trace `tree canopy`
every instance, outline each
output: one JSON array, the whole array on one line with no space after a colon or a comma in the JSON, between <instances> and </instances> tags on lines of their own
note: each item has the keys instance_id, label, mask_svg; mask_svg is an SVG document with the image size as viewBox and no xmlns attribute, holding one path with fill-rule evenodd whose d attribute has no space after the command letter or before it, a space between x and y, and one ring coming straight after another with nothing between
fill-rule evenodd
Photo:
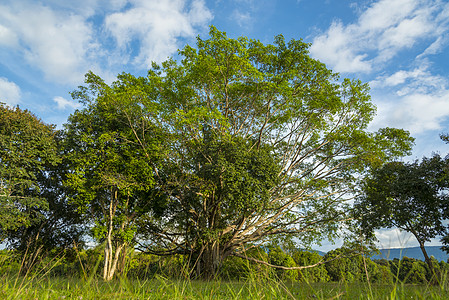
<instances>
[{"instance_id":1,"label":"tree canopy","mask_svg":"<svg viewBox=\"0 0 449 300\"><path fill-rule=\"evenodd\" d=\"M412 234L418 242L430 269L433 270L431 261L426 252L424 244L433 238L446 235L448 231L445 221L449 216L449 198L447 193L449 188L447 177L447 161L436 154L430 158L425 158L420 162L416 161L411 163L393 162L376 169L364 181L362 195L357 199L356 210L360 218L361 227L367 235L372 235L374 229L397 227Z\"/></svg>"},{"instance_id":2,"label":"tree canopy","mask_svg":"<svg viewBox=\"0 0 449 300\"><path fill-rule=\"evenodd\" d=\"M92 79L96 76L88 73L87 81L90 85L82 88L75 94L75 98L90 99L99 105L106 97L114 103L106 121L100 118L101 126L110 119L113 124L123 124L123 131L131 133L122 141L139 146L139 153L152 153L155 143L145 143L137 133L142 132L142 125L162 130L159 153L160 164L151 164L149 156L138 156L143 161L138 164L152 170L157 188L165 197L154 210L149 211L139 221L138 241L141 249L157 255L188 254L198 276L213 277L225 257L246 252L247 245L255 245L277 238L296 238L303 244L334 236L342 221L349 218L345 202L350 196L360 176L371 167L400 156L410 151L413 139L404 130L385 128L373 133L366 130L375 113L375 108L370 100L368 85L356 80L343 79L340 83L339 76L308 55L308 45L300 40L291 40L288 44L282 36L276 36L274 44L264 45L259 41L241 37L237 39L228 38L225 33L211 27L209 39L198 38L196 48L188 46L179 51L180 62L170 59L160 65L154 64L147 77L136 77L124 73L109 87ZM132 118L121 123L123 102L135 108ZM108 133L106 137L111 138L110 147L126 147L116 135ZM100 139L103 129L90 131L99 134L93 141L98 149L107 139ZM135 176L132 170L124 168L126 176ZM119 159L117 166L126 167ZM92 105L84 110L90 114Z\"/></svg>"},{"instance_id":3,"label":"tree canopy","mask_svg":"<svg viewBox=\"0 0 449 300\"><path fill-rule=\"evenodd\" d=\"M0 241L9 237L9 233L13 233L21 228L28 227L39 222L45 217L44 212L48 210L48 202L42 195L42 178L46 176L45 172L52 166L56 166L60 160L55 137L56 133L54 126L45 124L33 114L18 107L12 108L0 103Z\"/></svg>"},{"instance_id":4,"label":"tree canopy","mask_svg":"<svg viewBox=\"0 0 449 300\"><path fill-rule=\"evenodd\" d=\"M137 227L136 222L156 205L154 200L157 196L153 189L155 184L154 173L157 160L160 140L158 136L160 131L154 124L148 121L148 108L142 108L134 99L140 92L138 82L126 82L132 78L124 75L120 77L121 81L110 87L99 77L89 72L85 77L90 89L83 88L73 93L73 97L81 100L86 106L71 115L65 127L65 145L69 167L65 183L71 190L71 202L77 206L80 213L94 224L91 228L91 235L97 242L105 243L104 267L103 278L109 280L113 278L119 259L129 245L134 246ZM95 97L91 98L90 92L95 92Z\"/></svg>"}]
</instances>

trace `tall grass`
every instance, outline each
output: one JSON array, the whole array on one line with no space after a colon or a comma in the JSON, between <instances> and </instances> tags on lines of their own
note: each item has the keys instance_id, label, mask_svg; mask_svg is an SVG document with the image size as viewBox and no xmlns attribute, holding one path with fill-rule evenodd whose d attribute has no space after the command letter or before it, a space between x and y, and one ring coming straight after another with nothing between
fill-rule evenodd
<instances>
[{"instance_id":1,"label":"tall grass","mask_svg":"<svg viewBox=\"0 0 449 300\"><path fill-rule=\"evenodd\" d=\"M110 282L104 282L96 272L99 266L99 261L95 261L95 266L83 267L84 272L78 276L61 277L52 275L51 270L58 264L62 256L45 263L38 263L35 270L20 274L23 263L14 270L7 267L13 264L13 258L1 255L0 263L0 299L146 299L312 299L440 299L449 299L448 286L448 278L444 275L439 286L402 284L398 281L394 284L373 284L369 282L359 283L303 283L291 281L284 281L262 273L250 272L246 278L241 280L222 280L208 281L192 280L185 276L185 270L180 270L178 276L165 276L159 275L143 278L131 277L124 275Z\"/></svg>"},{"instance_id":2,"label":"tall grass","mask_svg":"<svg viewBox=\"0 0 449 300\"><path fill-rule=\"evenodd\" d=\"M434 286L397 284L393 286L389 285L372 285L370 290L366 284L349 283L285 283L276 281L264 282L252 280L227 282L219 281L174 280L158 276L155 278L143 280L122 278L107 282L97 278L88 283L80 278L67 278L49 277L39 280L28 278L26 284L19 288L13 284L14 279L2 276L0 280L0 299L7 299L139 299L448 299L449 294L444 290Z\"/></svg>"}]
</instances>

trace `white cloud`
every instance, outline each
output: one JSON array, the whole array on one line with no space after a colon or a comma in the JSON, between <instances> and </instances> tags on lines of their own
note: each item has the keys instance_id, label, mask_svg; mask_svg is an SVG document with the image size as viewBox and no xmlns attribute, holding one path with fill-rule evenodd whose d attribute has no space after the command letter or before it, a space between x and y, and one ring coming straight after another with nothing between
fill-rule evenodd
<instances>
[{"instance_id":1,"label":"white cloud","mask_svg":"<svg viewBox=\"0 0 449 300\"><path fill-rule=\"evenodd\" d=\"M398 86L405 83L409 80L415 80L420 77L427 80L428 82L431 77L430 73L426 70L424 66L422 68L418 68L411 71L400 70L389 76L379 77L371 82L370 86L375 88L380 87ZM436 79L435 77L431 79Z\"/></svg>"},{"instance_id":2,"label":"white cloud","mask_svg":"<svg viewBox=\"0 0 449 300\"><path fill-rule=\"evenodd\" d=\"M435 74L429 55L441 52L447 44L449 29L449 2L436 0L380 0L371 3L359 16L355 23L345 24L335 20L325 32L315 37L310 50L312 55L330 66L334 71L352 73L357 72L371 74L379 70L383 74L370 82L374 102L378 108L378 114L370 128L375 129L386 126L402 128L410 131L412 135L421 135L425 132L441 132L449 117L449 82L447 78ZM397 71L389 71L401 64ZM400 58L398 63L394 58Z\"/></svg>"},{"instance_id":3,"label":"white cloud","mask_svg":"<svg viewBox=\"0 0 449 300\"><path fill-rule=\"evenodd\" d=\"M242 12L238 10L234 10L231 16L231 19L237 23L240 27L247 27L245 28L251 27L252 21L253 23L253 19L250 12Z\"/></svg>"},{"instance_id":4,"label":"white cloud","mask_svg":"<svg viewBox=\"0 0 449 300\"><path fill-rule=\"evenodd\" d=\"M21 96L21 91L18 85L13 82L9 81L7 78L1 77L0 78L0 102L6 103L8 105L12 106L16 105L20 102Z\"/></svg>"},{"instance_id":5,"label":"white cloud","mask_svg":"<svg viewBox=\"0 0 449 300\"><path fill-rule=\"evenodd\" d=\"M440 130L442 121L449 115L449 92L446 91L446 93L442 95L436 95L416 94L406 95L402 100L401 106L404 108L402 111L398 109L393 115L398 117L396 119L404 124L404 127L409 129L413 133L419 133L428 130Z\"/></svg>"},{"instance_id":6,"label":"white cloud","mask_svg":"<svg viewBox=\"0 0 449 300\"><path fill-rule=\"evenodd\" d=\"M387 0L382 0L375 2L369 7L360 15L357 23L350 26L354 26L354 30L361 33L380 33L384 31L388 28L393 28L403 20L412 14L413 11L417 8L419 0L397 0L393 1Z\"/></svg>"},{"instance_id":7,"label":"white cloud","mask_svg":"<svg viewBox=\"0 0 449 300\"><path fill-rule=\"evenodd\" d=\"M15 33L11 30L8 28L0 24L0 46L16 47L18 44L18 39Z\"/></svg>"},{"instance_id":8,"label":"white cloud","mask_svg":"<svg viewBox=\"0 0 449 300\"><path fill-rule=\"evenodd\" d=\"M398 248L415 247L419 246L418 242L417 242L415 237L410 233L401 230L396 228L392 228L390 229L386 229L376 230L375 233L378 240L377 246L379 249ZM438 238L432 240L426 243L426 246L440 246L441 244Z\"/></svg>"},{"instance_id":9,"label":"white cloud","mask_svg":"<svg viewBox=\"0 0 449 300\"><path fill-rule=\"evenodd\" d=\"M447 41L447 39L442 36L441 36L439 37L438 37L436 41L435 41L428 47L427 47L425 51L417 57L418 59L426 56L436 54L440 52L443 48L445 45Z\"/></svg>"},{"instance_id":10,"label":"white cloud","mask_svg":"<svg viewBox=\"0 0 449 300\"><path fill-rule=\"evenodd\" d=\"M326 32L315 37L310 50L313 56L328 64L335 70L339 72L369 72L382 67L383 63L392 59L402 50L414 46L417 42L430 39L433 44L439 39L442 33L448 30L448 21L444 16L448 16L449 4L435 0L426 1L422 0L381 0L374 3L361 14L356 22L346 25L338 21L334 21Z\"/></svg>"},{"instance_id":11,"label":"white cloud","mask_svg":"<svg viewBox=\"0 0 449 300\"><path fill-rule=\"evenodd\" d=\"M205 26L212 18L211 12L205 7L204 1L198 0L194 0L190 5L186 5L186 1L182 0L153 1L133 0L132 7L123 12L119 12L108 15L105 20L105 28L115 39L119 47L124 50L127 50L132 42L140 41L140 46L138 56L133 60L137 64L144 64L143 68L150 66L152 61L160 62L173 54L178 48L178 39L195 37L196 32L193 26Z\"/></svg>"},{"instance_id":12,"label":"white cloud","mask_svg":"<svg viewBox=\"0 0 449 300\"><path fill-rule=\"evenodd\" d=\"M409 233L400 230L396 228L391 229L384 229L375 231L376 237L378 241L377 245L379 249L390 248L396 248L413 247L416 243L415 238Z\"/></svg>"},{"instance_id":13,"label":"white cloud","mask_svg":"<svg viewBox=\"0 0 449 300\"><path fill-rule=\"evenodd\" d=\"M345 28L341 22L334 22L328 30L326 34L319 36L315 38L310 49L312 55L332 66L334 70L341 72L367 72L371 71L371 64L364 59L368 56L365 54L357 54L358 50L358 47L353 47L353 34L350 32L353 31L353 27L349 27Z\"/></svg>"},{"instance_id":14,"label":"white cloud","mask_svg":"<svg viewBox=\"0 0 449 300\"><path fill-rule=\"evenodd\" d=\"M68 100L62 97L58 96L56 97L54 97L53 101L57 103L57 108L60 110L64 110L68 108L75 109L80 108L81 106L81 104L72 100Z\"/></svg>"},{"instance_id":15,"label":"white cloud","mask_svg":"<svg viewBox=\"0 0 449 300\"><path fill-rule=\"evenodd\" d=\"M0 4L0 48L15 47L15 52L11 55L17 57L43 73L45 79L58 83L74 85L82 83L84 74L90 69L103 77L123 71L129 61L133 61L136 68L142 70L150 66L152 61L161 61L174 54L180 45L178 40L195 37L213 17L203 0L115 0L111 1L101 0L81 0L75 3L65 1L49 0L44 4L28 0L17 1L7 0L7 4Z\"/></svg>"},{"instance_id":16,"label":"white cloud","mask_svg":"<svg viewBox=\"0 0 449 300\"><path fill-rule=\"evenodd\" d=\"M409 71L403 70L398 71L389 76L380 77L371 83L372 89L375 95L374 99L378 106L378 114L374 121L373 127L388 126L392 126L409 130L412 134L419 134L428 130L443 130L442 124L449 118L449 83L447 79L441 76L436 75L432 75L425 65Z\"/></svg>"},{"instance_id":17,"label":"white cloud","mask_svg":"<svg viewBox=\"0 0 449 300\"><path fill-rule=\"evenodd\" d=\"M83 17L62 11L55 11L45 6L37 4L19 2L14 5L8 6L0 6L0 19L3 27L16 36L19 42L24 49L22 53L28 63L38 68L44 72L46 78L61 83L78 83L82 80L82 76L87 70L89 63L89 56L96 55L97 46L93 39L94 34L93 30Z\"/></svg>"}]
</instances>

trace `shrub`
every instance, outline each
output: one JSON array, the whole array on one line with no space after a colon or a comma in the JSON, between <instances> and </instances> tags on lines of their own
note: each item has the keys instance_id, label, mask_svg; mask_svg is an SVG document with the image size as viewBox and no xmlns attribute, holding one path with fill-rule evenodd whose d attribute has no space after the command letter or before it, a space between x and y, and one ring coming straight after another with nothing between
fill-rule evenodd
<instances>
[{"instance_id":1,"label":"shrub","mask_svg":"<svg viewBox=\"0 0 449 300\"><path fill-rule=\"evenodd\" d=\"M298 280L305 282L326 282L330 280L328 273L324 264L322 264L315 267L298 270ZM315 252L306 251L300 250L296 250L292 255L292 257L298 266L309 266L317 263L324 259L322 256Z\"/></svg>"}]
</instances>

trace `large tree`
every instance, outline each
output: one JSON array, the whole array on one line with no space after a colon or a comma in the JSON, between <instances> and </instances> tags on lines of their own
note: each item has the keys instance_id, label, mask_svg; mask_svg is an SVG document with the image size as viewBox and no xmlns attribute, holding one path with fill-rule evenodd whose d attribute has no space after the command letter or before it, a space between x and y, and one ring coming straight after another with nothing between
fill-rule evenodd
<instances>
[{"instance_id":1,"label":"large tree","mask_svg":"<svg viewBox=\"0 0 449 300\"><path fill-rule=\"evenodd\" d=\"M412 141L407 132L390 128L381 129L374 134L365 130L376 112L370 100L368 85L356 80L345 79L340 82L338 76L308 55L308 45L300 40L291 40L287 44L282 36L276 36L274 45L265 45L258 41L245 38L232 39L212 27L209 40L197 39L197 49L189 46L180 51L181 62L169 60L159 65L154 64L147 77L134 79L144 87L139 97L132 97L133 104L143 109L141 120L155 120L164 133L163 164L153 168L158 187L167 197L167 201L141 219L139 242L143 250L160 255L187 254L198 276L213 277L223 260L230 255L243 255L248 248L276 238L296 238L302 245L335 235L342 221L348 219L346 202L359 178L370 166L379 165L410 150ZM94 97L101 90L98 85L92 86L86 90ZM127 123L131 131L137 131L140 122ZM158 112L147 114L144 110L158 106ZM136 142L145 150L150 148L136 138ZM123 85L123 77L119 79L114 85Z\"/></svg>"},{"instance_id":2,"label":"large tree","mask_svg":"<svg viewBox=\"0 0 449 300\"><path fill-rule=\"evenodd\" d=\"M437 154L429 158L425 158L420 162L416 161L411 163L392 162L374 170L371 175L366 178L363 185L363 191L356 204L356 210L360 218L361 229L368 235L372 235L375 229L395 227L410 233L416 238L431 272L433 274L433 266L425 248L425 243L436 237L447 234L447 228L444 221L449 217L449 198L447 193L449 188L447 177L447 160L443 159Z\"/></svg>"},{"instance_id":3,"label":"large tree","mask_svg":"<svg viewBox=\"0 0 449 300\"><path fill-rule=\"evenodd\" d=\"M49 206L48 200L43 189L43 181L48 175L48 171L56 166L60 162L60 158L55 137L57 133L54 126L45 124L33 114L18 107L9 107L0 103L0 241L7 240L15 245L16 232L40 224L45 221ZM36 235L21 235L22 246L26 247L29 238L35 239Z\"/></svg>"}]
</instances>

